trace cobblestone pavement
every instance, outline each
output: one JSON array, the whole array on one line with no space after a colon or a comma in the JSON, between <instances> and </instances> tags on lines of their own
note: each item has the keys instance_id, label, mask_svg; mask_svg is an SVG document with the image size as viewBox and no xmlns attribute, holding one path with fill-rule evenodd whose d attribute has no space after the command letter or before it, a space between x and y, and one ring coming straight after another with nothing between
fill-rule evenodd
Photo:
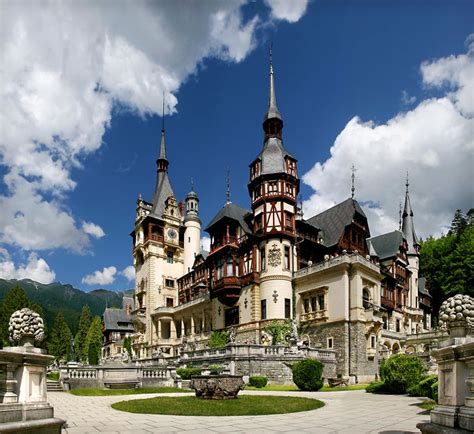
<instances>
[{"instance_id":1,"label":"cobblestone pavement","mask_svg":"<svg viewBox=\"0 0 474 434\"><path fill-rule=\"evenodd\" d=\"M194 433L224 432L241 433L291 432L304 433L383 433L387 434L404 433L419 433L416 427L417 423L429 420L429 416L415 404L421 399L404 396L376 395L364 391L326 392L254 392L247 391L240 394L270 394L316 398L324 401L326 405L321 409L305 412L263 416L202 417L135 414L118 411L111 408L111 404L118 401L147 398L161 395L156 394L98 397L81 397L62 392L49 392L48 397L55 410L55 416L67 420L67 428L63 429L63 434L84 433L131 433L135 434L190 431Z\"/></svg>"}]
</instances>

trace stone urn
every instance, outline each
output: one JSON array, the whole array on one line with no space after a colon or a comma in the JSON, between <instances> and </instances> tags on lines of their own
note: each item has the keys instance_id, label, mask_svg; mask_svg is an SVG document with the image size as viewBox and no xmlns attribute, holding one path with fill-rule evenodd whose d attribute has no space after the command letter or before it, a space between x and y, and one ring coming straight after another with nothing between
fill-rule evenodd
<instances>
[{"instance_id":1,"label":"stone urn","mask_svg":"<svg viewBox=\"0 0 474 434\"><path fill-rule=\"evenodd\" d=\"M219 375L210 375L192 376L190 384L190 388L195 390L196 397L203 399L213 399L218 400L233 399L237 398L239 391L243 389L244 383L242 376L225 374L221 374Z\"/></svg>"}]
</instances>

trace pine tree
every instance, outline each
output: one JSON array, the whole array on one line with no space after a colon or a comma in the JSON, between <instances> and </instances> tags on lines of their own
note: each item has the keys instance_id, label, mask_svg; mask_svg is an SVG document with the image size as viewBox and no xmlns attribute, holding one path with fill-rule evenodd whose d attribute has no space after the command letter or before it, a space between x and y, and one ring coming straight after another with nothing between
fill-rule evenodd
<instances>
[{"instance_id":1,"label":"pine tree","mask_svg":"<svg viewBox=\"0 0 474 434\"><path fill-rule=\"evenodd\" d=\"M13 313L18 310L26 307L30 307L30 302L24 290L20 286L16 286L9 291L6 295L1 305L0 312L0 346L7 345L9 344L8 337L8 327L10 318Z\"/></svg>"},{"instance_id":2,"label":"pine tree","mask_svg":"<svg viewBox=\"0 0 474 434\"><path fill-rule=\"evenodd\" d=\"M457 209L454 215L449 233L454 235L457 237L461 236L466 227L467 227L468 221L466 217L460 209Z\"/></svg>"},{"instance_id":3,"label":"pine tree","mask_svg":"<svg viewBox=\"0 0 474 434\"><path fill-rule=\"evenodd\" d=\"M75 345L76 353L78 360L82 361L86 361L88 357L88 351L86 345L86 339L91 323L92 319L90 309L88 305L84 305L81 314L79 322L78 330L75 339Z\"/></svg>"},{"instance_id":4,"label":"pine tree","mask_svg":"<svg viewBox=\"0 0 474 434\"><path fill-rule=\"evenodd\" d=\"M97 316L92 320L86 339L86 344L88 359L88 364L95 365L99 364L101 352L103 340L102 327L102 322L101 317Z\"/></svg>"},{"instance_id":5,"label":"pine tree","mask_svg":"<svg viewBox=\"0 0 474 434\"><path fill-rule=\"evenodd\" d=\"M70 330L65 320L62 312L59 312L56 317L54 325L52 329L48 345L48 349L49 353L59 360L62 359L69 360L70 347L71 343L72 335Z\"/></svg>"}]
</instances>

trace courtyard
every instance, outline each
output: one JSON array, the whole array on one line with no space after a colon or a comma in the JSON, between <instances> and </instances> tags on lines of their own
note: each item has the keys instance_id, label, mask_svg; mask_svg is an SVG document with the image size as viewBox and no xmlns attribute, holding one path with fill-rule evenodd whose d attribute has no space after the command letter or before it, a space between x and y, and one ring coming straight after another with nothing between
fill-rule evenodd
<instances>
[{"instance_id":1,"label":"courtyard","mask_svg":"<svg viewBox=\"0 0 474 434\"><path fill-rule=\"evenodd\" d=\"M111 404L125 400L149 398L156 396L168 396L172 394L150 394L144 395L91 397L77 396L61 392L48 392L48 399L55 409L55 416L67 420L67 427L62 431L67 434L78 433L132 433L136 434L166 432L232 432L236 433L261 432L335 433L418 433L416 423L429 421L429 415L417 406L421 399L404 396L370 394L363 391L348 391L346 392L264 392L270 395L307 397L322 400L326 405L322 408L312 411L280 415L225 417L195 417L134 414L117 411L111 408ZM262 395L262 392L245 391L240 393Z\"/></svg>"}]
</instances>

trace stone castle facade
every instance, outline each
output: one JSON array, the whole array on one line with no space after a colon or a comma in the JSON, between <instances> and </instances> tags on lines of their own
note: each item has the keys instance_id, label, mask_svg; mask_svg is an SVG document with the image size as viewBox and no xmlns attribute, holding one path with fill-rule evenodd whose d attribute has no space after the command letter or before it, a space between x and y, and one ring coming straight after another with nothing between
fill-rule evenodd
<instances>
[{"instance_id":1,"label":"stone castle facade","mask_svg":"<svg viewBox=\"0 0 474 434\"><path fill-rule=\"evenodd\" d=\"M232 327L236 332L235 342L253 344L270 342L263 328L275 320L282 321L295 318L299 326L301 340L311 347L336 350L337 374L361 381L375 378L380 358L399 351L419 351L415 344L409 350L406 344L407 336L430 330L430 296L419 276L419 247L407 185L402 223L399 230L372 238L366 215L356 200L352 197L309 219L304 219L297 205L299 182L296 159L282 144L283 119L277 107L273 68L270 64L268 108L263 120L264 142L262 151L250 165L249 181L250 209L240 207L229 200L205 228L211 239L210 252L201 250L202 223L199 214L199 198L194 190L179 204L169 181L164 129L162 129L155 192L150 203L139 197L137 202L135 226L132 232L134 265L136 272L133 348L138 359L175 358L183 348L205 348L212 331Z\"/></svg>"}]
</instances>

